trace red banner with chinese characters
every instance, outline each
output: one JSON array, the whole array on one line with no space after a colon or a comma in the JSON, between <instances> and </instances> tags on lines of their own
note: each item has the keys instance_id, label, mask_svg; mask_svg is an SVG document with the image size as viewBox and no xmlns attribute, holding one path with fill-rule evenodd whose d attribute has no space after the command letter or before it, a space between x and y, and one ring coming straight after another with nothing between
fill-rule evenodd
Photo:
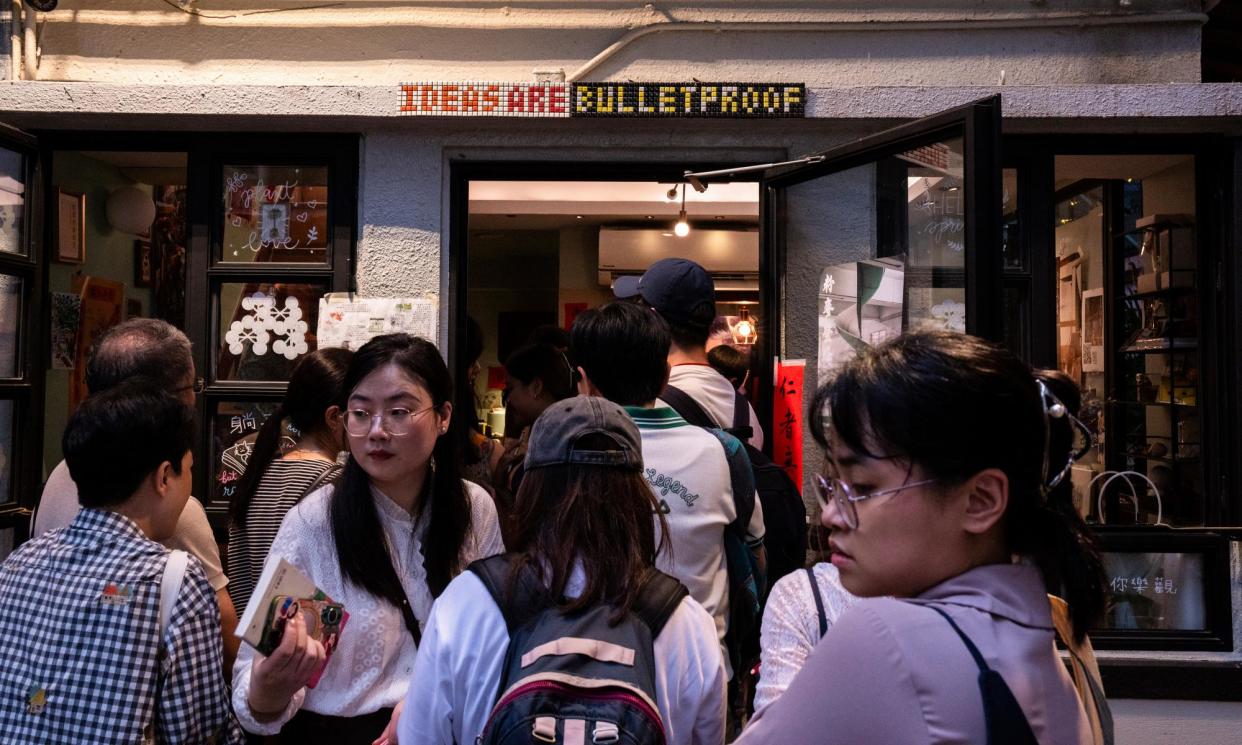
<instances>
[{"instance_id":1,"label":"red banner with chinese characters","mask_svg":"<svg viewBox=\"0 0 1242 745\"><path fill-rule=\"evenodd\" d=\"M773 414L773 457L775 462L784 468L801 493L803 482L803 393L805 360L788 360L777 363L776 369Z\"/></svg>"}]
</instances>

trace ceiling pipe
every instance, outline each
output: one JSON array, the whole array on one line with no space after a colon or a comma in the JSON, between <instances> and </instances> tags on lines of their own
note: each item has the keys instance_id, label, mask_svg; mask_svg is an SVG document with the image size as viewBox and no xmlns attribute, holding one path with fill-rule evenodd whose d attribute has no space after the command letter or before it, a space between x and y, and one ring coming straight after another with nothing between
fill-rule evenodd
<instances>
[{"instance_id":1,"label":"ceiling pipe","mask_svg":"<svg viewBox=\"0 0 1242 745\"><path fill-rule=\"evenodd\" d=\"M1088 16L1074 15L1046 17L939 21L927 22L879 22L857 21L825 22L659 22L639 27L628 32L568 76L566 82L573 83L581 80L623 49L639 39L652 34L668 32L770 32L777 33L802 32L919 31L994 29L1018 29L1064 27L1091 27L1158 23L1162 24L1184 22L1207 23L1207 14L1195 12L1173 12L1160 14L1117 14Z\"/></svg>"}]
</instances>

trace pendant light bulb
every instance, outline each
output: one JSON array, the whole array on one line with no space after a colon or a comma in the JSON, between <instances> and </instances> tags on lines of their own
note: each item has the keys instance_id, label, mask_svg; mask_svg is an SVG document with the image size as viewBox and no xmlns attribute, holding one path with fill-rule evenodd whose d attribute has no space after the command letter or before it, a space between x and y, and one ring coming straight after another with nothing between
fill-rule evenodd
<instances>
[{"instance_id":1,"label":"pendant light bulb","mask_svg":"<svg viewBox=\"0 0 1242 745\"><path fill-rule=\"evenodd\" d=\"M687 216L685 208L685 184L681 184L681 208L679 212L678 221L674 228L675 235L679 237L686 237L690 231L690 227L687 220Z\"/></svg>"},{"instance_id":2,"label":"pendant light bulb","mask_svg":"<svg viewBox=\"0 0 1242 745\"><path fill-rule=\"evenodd\" d=\"M675 235L679 237L686 237L690 231L690 227L687 221L685 212L683 209L679 214L679 219L674 228Z\"/></svg>"}]
</instances>

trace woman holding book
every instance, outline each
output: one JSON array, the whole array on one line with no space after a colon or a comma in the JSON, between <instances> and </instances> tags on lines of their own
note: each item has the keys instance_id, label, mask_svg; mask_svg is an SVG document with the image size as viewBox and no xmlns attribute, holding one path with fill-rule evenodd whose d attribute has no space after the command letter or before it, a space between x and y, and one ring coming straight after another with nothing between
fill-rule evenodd
<instances>
[{"instance_id":1,"label":"woman holding book","mask_svg":"<svg viewBox=\"0 0 1242 745\"><path fill-rule=\"evenodd\" d=\"M233 707L246 730L295 742L371 743L385 728L394 705L403 698L433 601L471 561L503 551L494 505L486 491L460 478L459 439L447 434L453 411L451 377L437 349L428 341L401 333L375 337L356 352L343 382L345 427L350 455L338 485L315 490L288 513L271 548L271 557L287 560L349 614L331 658L324 667L325 650L299 617L287 625L281 645L267 658L244 646L234 672ZM256 588L252 606L264 596L263 585ZM268 609L255 607L247 616L266 615ZM306 686L318 674L315 688Z\"/></svg>"},{"instance_id":2,"label":"woman holding book","mask_svg":"<svg viewBox=\"0 0 1242 745\"><path fill-rule=\"evenodd\" d=\"M338 459L345 442L341 409L341 387L353 353L338 347L317 350L303 357L291 375L284 399L260 430L246 468L229 506L229 542L227 555L228 591L236 608L245 608L261 572L270 547L287 512L303 498L321 486L335 483L343 470ZM300 435L296 445L281 455L280 448L286 424Z\"/></svg>"}]
</instances>

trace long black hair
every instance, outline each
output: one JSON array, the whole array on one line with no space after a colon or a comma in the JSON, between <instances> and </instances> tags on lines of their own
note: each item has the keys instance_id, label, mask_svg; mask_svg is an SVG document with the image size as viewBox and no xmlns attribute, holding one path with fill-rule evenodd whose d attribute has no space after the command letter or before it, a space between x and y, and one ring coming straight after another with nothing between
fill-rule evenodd
<instances>
[{"instance_id":1,"label":"long black hair","mask_svg":"<svg viewBox=\"0 0 1242 745\"><path fill-rule=\"evenodd\" d=\"M1075 636L1080 640L1104 610L1104 574L1097 544L1072 502L1070 480L1066 478L1044 496L1044 482L1056 476L1069 460L1075 436L1068 416L1047 417L1039 380L1075 415L1081 402L1076 384L1057 371L1035 371L1003 347L971 336L945 331L924 331L905 334L847 363L832 380L818 390L807 414L815 440L825 447L827 428L852 450L873 457L895 457L920 466L930 478L957 484L988 468L1000 468L1009 479L1009 500L1003 523L1008 550L1032 558L1042 572L1049 591L1063 596L1069 606ZM1044 474L1045 427L1049 427L1049 472Z\"/></svg>"},{"instance_id":2,"label":"long black hair","mask_svg":"<svg viewBox=\"0 0 1242 745\"><path fill-rule=\"evenodd\" d=\"M326 429L324 413L332 406L340 403L342 384L353 353L343 348L324 348L315 351L303 357L292 372L284 398L276 412L271 415L260 429L245 470L229 506L229 519L235 526L244 524L251 503L263 476L274 459L278 457L283 423L287 417L290 424L304 439Z\"/></svg>"},{"instance_id":3,"label":"long black hair","mask_svg":"<svg viewBox=\"0 0 1242 745\"><path fill-rule=\"evenodd\" d=\"M510 593L524 565L535 568L553 597L562 598L576 566L581 566L584 574L584 588L576 598L562 602L561 610L569 614L601 602L615 606L614 623L631 609L647 576L654 570L657 554L667 545L668 527L654 494L640 472L599 465L572 464L541 467L527 472L517 492L513 550L520 555L510 574ZM587 450L610 450L617 446L605 435L589 434L578 438L574 447Z\"/></svg>"},{"instance_id":4,"label":"long black hair","mask_svg":"<svg viewBox=\"0 0 1242 745\"><path fill-rule=\"evenodd\" d=\"M351 454L343 475L330 500L329 517L343 575L351 583L399 607L407 599L384 542L376 539L383 533L366 472ZM471 507L461 479L459 440L450 434L437 437L419 511L430 511L429 524L422 546L428 586L433 597L438 597L453 577L461 571L461 549L471 528ZM406 334L390 334L373 338L355 352L344 381L339 402L344 410L349 396L365 377L390 364L396 365L409 377L426 388L438 410L453 400L453 385L447 366L432 342Z\"/></svg>"}]
</instances>

